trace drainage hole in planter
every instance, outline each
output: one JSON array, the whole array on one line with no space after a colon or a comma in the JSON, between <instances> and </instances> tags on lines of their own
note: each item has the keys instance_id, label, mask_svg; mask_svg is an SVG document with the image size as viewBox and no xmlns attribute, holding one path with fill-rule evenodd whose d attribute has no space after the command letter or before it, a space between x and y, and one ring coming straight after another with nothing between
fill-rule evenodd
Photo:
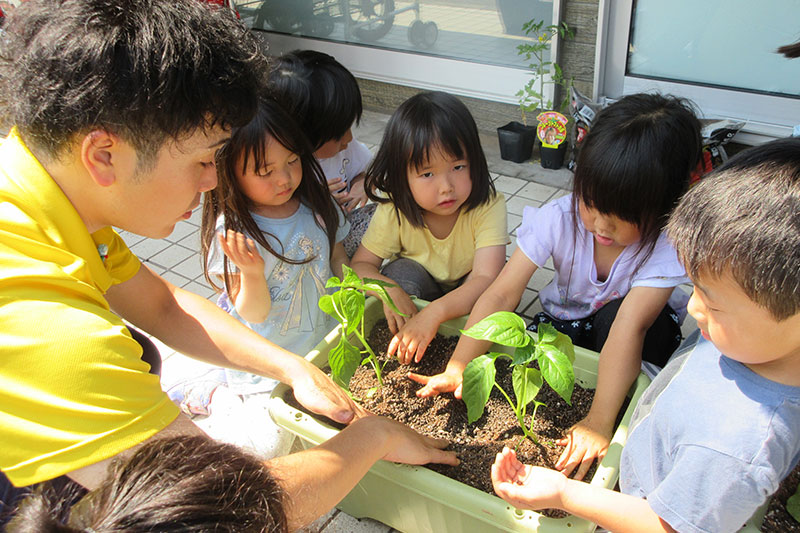
<instances>
[{"instance_id":1,"label":"drainage hole in planter","mask_svg":"<svg viewBox=\"0 0 800 533\"><path fill-rule=\"evenodd\" d=\"M296 421L299 421L303 419L303 414L298 412L299 413L295 413L294 417Z\"/></svg>"}]
</instances>

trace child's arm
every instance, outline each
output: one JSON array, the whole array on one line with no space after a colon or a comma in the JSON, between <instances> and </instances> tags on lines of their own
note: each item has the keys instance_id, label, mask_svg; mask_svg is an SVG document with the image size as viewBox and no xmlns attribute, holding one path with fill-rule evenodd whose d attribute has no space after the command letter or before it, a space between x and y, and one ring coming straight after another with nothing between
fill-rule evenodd
<instances>
[{"instance_id":1,"label":"child's arm","mask_svg":"<svg viewBox=\"0 0 800 533\"><path fill-rule=\"evenodd\" d=\"M638 375L641 367L643 341L648 330L667 303L674 288L634 287L625 297L613 323L606 341L600 353L597 385L590 410L586 417L570 429L565 438L557 443L566 447L555 467L568 477L577 466L575 479L582 480L595 458L601 460L606 454L613 431L613 425L629 388Z\"/></svg>"},{"instance_id":2,"label":"child's arm","mask_svg":"<svg viewBox=\"0 0 800 533\"><path fill-rule=\"evenodd\" d=\"M384 311L390 331L395 334L405 324L408 319L417 313L417 309L410 297L401 287L395 286L387 289L387 290L398 309L408 316L404 317L394 312L389 306L384 304ZM366 277L385 281L389 283L395 284L394 280L383 275L379 270L384 259L367 250L362 243L358 248L351 261L351 268L362 278Z\"/></svg>"},{"instance_id":3,"label":"child's arm","mask_svg":"<svg viewBox=\"0 0 800 533\"><path fill-rule=\"evenodd\" d=\"M563 473L544 468L524 465L518 461L513 450L505 448L497 457L491 468L492 480L495 492L502 498L519 509L529 509L558 508L596 523L602 527L616 533L674 532L675 531L652 510L645 499L635 497L567 478Z\"/></svg>"},{"instance_id":4,"label":"child's arm","mask_svg":"<svg viewBox=\"0 0 800 533\"><path fill-rule=\"evenodd\" d=\"M225 255L236 265L240 272L239 276L238 289L235 293L230 295L237 311L242 318L251 323L260 323L267 319L271 306L271 300L264 271L264 261L258 252L254 241L241 233L228 230L226 235L218 233L218 239Z\"/></svg>"},{"instance_id":5,"label":"child's arm","mask_svg":"<svg viewBox=\"0 0 800 533\"><path fill-rule=\"evenodd\" d=\"M349 260L342 242L336 242L334 246L331 257L331 269L334 275L335 275L341 279L344 276L343 271L343 265L349 266Z\"/></svg>"},{"instance_id":6,"label":"child's arm","mask_svg":"<svg viewBox=\"0 0 800 533\"><path fill-rule=\"evenodd\" d=\"M416 315L409 319L391 340L387 350L387 356L393 356L396 351L400 364L410 364L412 360L418 363L422 358L429 344L436 334L439 325L450 319L470 313L477 300L497 277L505 263L505 245L497 245L478 249L475 253L472 270L462 285L430 303Z\"/></svg>"},{"instance_id":7,"label":"child's arm","mask_svg":"<svg viewBox=\"0 0 800 533\"><path fill-rule=\"evenodd\" d=\"M538 267L518 248L513 254L496 279L478 299L463 329L467 329L482 319L496 311L513 311L519 303L527 283ZM461 398L461 387L463 370L470 361L487 351L491 343L475 339L462 335L443 373L432 376L426 376L410 373L409 378L425 386L415 393L420 397L429 397L445 392L454 392L457 398Z\"/></svg>"}]
</instances>

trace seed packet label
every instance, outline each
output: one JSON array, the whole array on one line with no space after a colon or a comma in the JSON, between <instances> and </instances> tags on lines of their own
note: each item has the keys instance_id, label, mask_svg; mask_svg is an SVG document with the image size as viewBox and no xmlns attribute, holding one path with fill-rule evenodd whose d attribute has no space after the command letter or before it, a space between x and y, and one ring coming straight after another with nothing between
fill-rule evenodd
<instances>
[{"instance_id":1,"label":"seed packet label","mask_svg":"<svg viewBox=\"0 0 800 533\"><path fill-rule=\"evenodd\" d=\"M566 127L568 120L563 114L555 111L545 111L536 116L539 123L537 127L537 135L544 147L552 148L556 148L566 139L567 133Z\"/></svg>"}]
</instances>

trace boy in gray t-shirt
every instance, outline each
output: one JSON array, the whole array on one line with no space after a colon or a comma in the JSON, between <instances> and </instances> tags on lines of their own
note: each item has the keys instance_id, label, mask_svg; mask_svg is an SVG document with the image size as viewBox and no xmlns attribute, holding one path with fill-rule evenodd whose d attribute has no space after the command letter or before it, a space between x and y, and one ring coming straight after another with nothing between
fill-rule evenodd
<instances>
[{"instance_id":1,"label":"boy in gray t-shirt","mask_svg":"<svg viewBox=\"0 0 800 533\"><path fill-rule=\"evenodd\" d=\"M491 469L496 493L519 509L561 508L616 532L669 531L712 532L737 531L800 461L800 223L800 139L782 139L743 152L687 193L672 214L667 230L695 286L687 311L696 319L703 338L674 357L645 393L635 411L633 427L622 455L620 493L572 480L557 471L520 464L511 450L504 449Z\"/></svg>"}]
</instances>

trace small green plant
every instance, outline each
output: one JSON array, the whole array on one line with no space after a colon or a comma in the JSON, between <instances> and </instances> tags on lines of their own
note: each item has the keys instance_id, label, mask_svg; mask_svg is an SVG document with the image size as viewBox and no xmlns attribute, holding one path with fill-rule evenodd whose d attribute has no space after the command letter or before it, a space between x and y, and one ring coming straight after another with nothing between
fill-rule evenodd
<instances>
[{"instance_id":1,"label":"small green plant","mask_svg":"<svg viewBox=\"0 0 800 533\"><path fill-rule=\"evenodd\" d=\"M796 520L794 521L800 522L800 486L798 486L795 493L787 499L786 507L788 513Z\"/></svg>"},{"instance_id":2,"label":"small green plant","mask_svg":"<svg viewBox=\"0 0 800 533\"><path fill-rule=\"evenodd\" d=\"M344 280L334 276L326 282L326 288L339 288L332 294L322 296L318 302L319 308L343 325L338 345L329 352L328 358L332 379L345 389L349 390L349 383L358 366L370 363L376 374L378 387L370 391L370 394L382 386L382 371L386 361L382 365L366 340L363 319L367 291L372 291L398 314L405 316L398 309L386 290L394 285L383 281L367 278L362 279L348 266L344 265ZM354 333L364 348L360 349L352 344L347 338Z\"/></svg>"},{"instance_id":3,"label":"small green plant","mask_svg":"<svg viewBox=\"0 0 800 533\"><path fill-rule=\"evenodd\" d=\"M545 54L550 48L553 39L558 35L561 39L574 38L574 31L563 21L558 24L545 25L543 20L532 19L524 24L522 28L526 35L532 38L532 42L517 45L518 54L527 62L532 75L530 79L520 91L516 92L524 124L527 125L526 113L533 113L552 109L552 101L545 99L544 89L546 84L563 87L563 98L558 108L559 111L565 109L569 101L569 89L573 80L565 78L562 68L554 60L545 61ZM549 80L545 79L551 75Z\"/></svg>"},{"instance_id":4,"label":"small green plant","mask_svg":"<svg viewBox=\"0 0 800 533\"><path fill-rule=\"evenodd\" d=\"M575 379L573 366L574 358L574 347L569 337L557 331L552 325L545 323L539 324L536 339L527 333L523 319L511 312L501 311L487 317L461 333L473 338L490 341L501 345L515 348L512 355L494 352L477 357L466 366L463 375L462 397L467 406L469 423L473 423L482 415L492 389L496 386L511 406L525 437L531 438L536 444L540 443L532 429L537 409L543 404L535 399L543 384L543 378L570 406ZM511 359L513 385L515 400L495 381L496 372L495 361L499 358ZM534 403L529 428L525 422L526 410L530 403ZM534 361L538 361L538 369L530 366Z\"/></svg>"}]
</instances>

